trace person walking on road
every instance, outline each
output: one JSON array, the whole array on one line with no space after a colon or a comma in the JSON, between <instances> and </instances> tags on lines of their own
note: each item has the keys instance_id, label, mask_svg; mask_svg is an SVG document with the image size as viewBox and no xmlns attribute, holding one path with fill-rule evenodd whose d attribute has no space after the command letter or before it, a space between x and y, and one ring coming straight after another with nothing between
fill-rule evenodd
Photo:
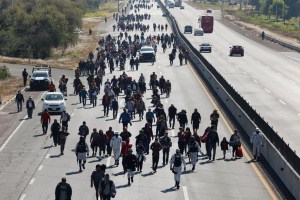
<instances>
[{"instance_id":1,"label":"person walking on road","mask_svg":"<svg viewBox=\"0 0 300 200\"><path fill-rule=\"evenodd\" d=\"M55 200L71 200L72 193L72 189L70 185L66 182L66 178L64 176L61 180L61 182L57 184L55 191Z\"/></svg>"},{"instance_id":2,"label":"person walking on road","mask_svg":"<svg viewBox=\"0 0 300 200\"><path fill-rule=\"evenodd\" d=\"M119 105L117 99L115 98L114 97L111 104L111 108L113 111L113 119L116 119L118 114Z\"/></svg>"},{"instance_id":3,"label":"person walking on road","mask_svg":"<svg viewBox=\"0 0 300 200\"><path fill-rule=\"evenodd\" d=\"M215 159L216 149L216 145L217 143L219 147L219 137L217 132L214 125L213 127L212 125L211 130L208 135L207 141L209 146L208 155L209 161L211 161L211 157L213 157L213 162ZM213 150L213 154L212 156L212 152Z\"/></svg>"},{"instance_id":4,"label":"person walking on road","mask_svg":"<svg viewBox=\"0 0 300 200\"><path fill-rule=\"evenodd\" d=\"M169 157L170 148L172 145L171 139L172 138L168 137L168 132L165 132L165 134L161 139L160 137L160 142L162 146L163 154L163 165L164 167L167 163L168 165Z\"/></svg>"},{"instance_id":5,"label":"person walking on road","mask_svg":"<svg viewBox=\"0 0 300 200\"><path fill-rule=\"evenodd\" d=\"M191 161L192 167L192 171L196 170L195 169L196 164L198 160L198 152L200 152L203 156L203 154L200 147L199 143L197 142L193 136L190 139L189 148L188 153Z\"/></svg>"},{"instance_id":6,"label":"person walking on road","mask_svg":"<svg viewBox=\"0 0 300 200\"><path fill-rule=\"evenodd\" d=\"M24 97L20 90L19 90L17 94L16 95L15 102L16 100L18 112L22 111L22 105L24 102Z\"/></svg>"},{"instance_id":7,"label":"person walking on road","mask_svg":"<svg viewBox=\"0 0 300 200\"><path fill-rule=\"evenodd\" d=\"M119 120L119 122L120 124L122 120L123 128L125 127L128 127L128 124L132 125L131 122L131 118L129 114L125 108L123 109L123 113L121 113Z\"/></svg>"},{"instance_id":8,"label":"person walking on road","mask_svg":"<svg viewBox=\"0 0 300 200\"><path fill-rule=\"evenodd\" d=\"M221 148L221 149L223 152L223 159L225 160L226 155L226 151L230 148L228 148L229 143L226 138L227 137L224 137L220 144Z\"/></svg>"},{"instance_id":9,"label":"person walking on road","mask_svg":"<svg viewBox=\"0 0 300 200\"><path fill-rule=\"evenodd\" d=\"M112 149L114 156L115 161L114 165L118 166L119 164L119 159L121 150L122 140L120 136L119 138L119 133L117 132L115 132L113 137L112 138L110 142L110 145Z\"/></svg>"},{"instance_id":10,"label":"person walking on road","mask_svg":"<svg viewBox=\"0 0 300 200\"><path fill-rule=\"evenodd\" d=\"M110 200L116 196L116 188L114 182L111 180L110 179L109 174L105 174L104 178L99 185L99 189L98 189L100 196L101 200Z\"/></svg>"},{"instance_id":11,"label":"person walking on road","mask_svg":"<svg viewBox=\"0 0 300 200\"><path fill-rule=\"evenodd\" d=\"M79 135L84 137L85 139L88 134L89 134L89 130L88 126L87 126L85 121L83 121L83 123L79 128L79 134L78 132Z\"/></svg>"},{"instance_id":12,"label":"person walking on road","mask_svg":"<svg viewBox=\"0 0 300 200\"><path fill-rule=\"evenodd\" d=\"M229 145L232 146L232 158L237 158L236 154L237 152L238 147L242 144L241 143L240 138L238 134L238 130L234 130L234 132L231 136L229 141Z\"/></svg>"},{"instance_id":13,"label":"person walking on road","mask_svg":"<svg viewBox=\"0 0 300 200\"><path fill-rule=\"evenodd\" d=\"M149 108L147 113L146 114L146 118L147 124L148 122L151 126L151 128L154 121L155 123L155 116L153 112L152 112L150 108Z\"/></svg>"},{"instance_id":14,"label":"person walking on road","mask_svg":"<svg viewBox=\"0 0 300 200\"><path fill-rule=\"evenodd\" d=\"M263 144L264 137L262 133L261 133L259 128L256 128L256 130L251 136L250 141L252 145L253 143L253 152L254 160L259 161L260 157L261 147L265 146Z\"/></svg>"},{"instance_id":15,"label":"person walking on road","mask_svg":"<svg viewBox=\"0 0 300 200\"><path fill-rule=\"evenodd\" d=\"M177 118L180 125L180 128L181 126L184 130L185 128L185 127L188 123L187 114L186 116L186 112L187 111L183 110L177 114Z\"/></svg>"},{"instance_id":16,"label":"person walking on road","mask_svg":"<svg viewBox=\"0 0 300 200\"><path fill-rule=\"evenodd\" d=\"M85 141L85 138L84 137L80 137L80 139L75 148L75 151L77 159L79 163L79 172L82 172L82 168L85 169L85 165L87 157L89 154L89 148Z\"/></svg>"},{"instance_id":17,"label":"person walking on road","mask_svg":"<svg viewBox=\"0 0 300 200\"><path fill-rule=\"evenodd\" d=\"M142 172L142 169L145 156L144 157L145 149L145 148L142 141L140 141L136 147L137 157L137 162L138 160L137 167L137 171Z\"/></svg>"},{"instance_id":18,"label":"person walking on road","mask_svg":"<svg viewBox=\"0 0 300 200\"><path fill-rule=\"evenodd\" d=\"M186 164L184 158L185 157L181 154L179 149L176 149L176 153L171 157L170 162L170 169L174 174L175 184L175 188L176 186L178 190L180 187L180 176L182 172L182 164L184 167L184 172L186 169Z\"/></svg>"},{"instance_id":19,"label":"person walking on road","mask_svg":"<svg viewBox=\"0 0 300 200\"><path fill-rule=\"evenodd\" d=\"M27 112L28 118L32 119L33 110L35 109L35 105L34 101L33 101L31 96L30 96L26 103Z\"/></svg>"},{"instance_id":20,"label":"person walking on road","mask_svg":"<svg viewBox=\"0 0 300 200\"><path fill-rule=\"evenodd\" d=\"M176 117L177 112L177 108L172 104L171 105L168 109L169 123L169 127L173 129L174 129Z\"/></svg>"},{"instance_id":21,"label":"person walking on road","mask_svg":"<svg viewBox=\"0 0 300 200\"><path fill-rule=\"evenodd\" d=\"M22 73L23 81L23 86L25 87L27 85L28 73L26 70L26 69L25 67Z\"/></svg>"},{"instance_id":22,"label":"person walking on road","mask_svg":"<svg viewBox=\"0 0 300 200\"><path fill-rule=\"evenodd\" d=\"M92 172L91 177L91 189L94 185L94 187L96 191L96 200L98 200L99 194L99 190L98 192L99 186L99 185L103 179L105 174L105 172L101 169L101 165L99 164L96 165L96 170Z\"/></svg>"},{"instance_id":23,"label":"person walking on road","mask_svg":"<svg viewBox=\"0 0 300 200\"><path fill-rule=\"evenodd\" d=\"M194 112L191 117L191 123L193 127L193 131L197 131L199 128L199 127L201 120L201 116L199 112L198 113L197 109L195 109Z\"/></svg>"},{"instance_id":24,"label":"person walking on road","mask_svg":"<svg viewBox=\"0 0 300 200\"><path fill-rule=\"evenodd\" d=\"M128 186L130 186L134 181L134 172L136 171L137 163L138 163L137 158L133 153L133 150L131 149L128 150L128 155L125 156L124 161L125 170L127 171L128 175Z\"/></svg>"},{"instance_id":25,"label":"person walking on road","mask_svg":"<svg viewBox=\"0 0 300 200\"><path fill-rule=\"evenodd\" d=\"M66 127L66 130L68 130L68 122L69 122L71 118L70 115L65 111L67 110L64 110L61 115L60 122L62 125L62 126Z\"/></svg>"},{"instance_id":26,"label":"person walking on road","mask_svg":"<svg viewBox=\"0 0 300 200\"><path fill-rule=\"evenodd\" d=\"M40 120L42 124L42 128L43 134L44 136L47 132L48 128L48 124L49 124L51 120L49 112L48 113L47 109L43 109L45 110L41 113L41 118Z\"/></svg>"},{"instance_id":27,"label":"person walking on road","mask_svg":"<svg viewBox=\"0 0 300 200\"><path fill-rule=\"evenodd\" d=\"M53 137L53 142L54 146L57 146L58 142L58 138L59 132L61 128L61 126L57 121L57 119L54 119L54 122L51 126L51 133L50 138Z\"/></svg>"},{"instance_id":28,"label":"person walking on road","mask_svg":"<svg viewBox=\"0 0 300 200\"><path fill-rule=\"evenodd\" d=\"M181 155L182 154L184 153L185 145L185 133L183 128L181 127L179 128L178 137L178 147L180 151Z\"/></svg>"},{"instance_id":29,"label":"person walking on road","mask_svg":"<svg viewBox=\"0 0 300 200\"><path fill-rule=\"evenodd\" d=\"M114 135L114 131L112 130L112 126L111 128L110 126L108 131L106 131L107 141L106 146L107 144L107 152L108 156L111 156L112 149L110 145L111 140Z\"/></svg>"},{"instance_id":30,"label":"person walking on road","mask_svg":"<svg viewBox=\"0 0 300 200\"><path fill-rule=\"evenodd\" d=\"M104 96L103 94L102 103L104 112L104 116L108 117L110 103L111 99L110 101L110 95L109 97L108 92L106 92Z\"/></svg>"},{"instance_id":31,"label":"person walking on road","mask_svg":"<svg viewBox=\"0 0 300 200\"><path fill-rule=\"evenodd\" d=\"M94 128L92 134L91 132L90 140L90 144L93 154L92 152L92 156L96 156L98 147L99 145L99 135L96 129L97 128Z\"/></svg>"},{"instance_id":32,"label":"person walking on road","mask_svg":"<svg viewBox=\"0 0 300 200\"><path fill-rule=\"evenodd\" d=\"M144 111L146 111L146 108L145 103L142 99L142 97L136 104L137 113L139 114L139 118L140 122L142 119L143 121Z\"/></svg>"},{"instance_id":33,"label":"person walking on road","mask_svg":"<svg viewBox=\"0 0 300 200\"><path fill-rule=\"evenodd\" d=\"M216 130L217 130L219 115L218 110L214 110L212 114L210 115L211 125L212 126L214 126Z\"/></svg>"},{"instance_id":34,"label":"person walking on road","mask_svg":"<svg viewBox=\"0 0 300 200\"><path fill-rule=\"evenodd\" d=\"M67 137L69 134L66 130L65 126L64 128L63 126L62 129L59 133L58 138L59 139L58 142L60 145L61 146L60 151L61 149L61 154L59 155L64 155L64 150Z\"/></svg>"},{"instance_id":35,"label":"person walking on road","mask_svg":"<svg viewBox=\"0 0 300 200\"><path fill-rule=\"evenodd\" d=\"M180 66L182 66L184 57L183 53L180 51L178 55L179 60L180 62Z\"/></svg>"},{"instance_id":36,"label":"person walking on road","mask_svg":"<svg viewBox=\"0 0 300 200\"><path fill-rule=\"evenodd\" d=\"M173 60L174 62L175 57L173 53L170 53L169 56L170 65L172 66L173 64Z\"/></svg>"},{"instance_id":37,"label":"person walking on road","mask_svg":"<svg viewBox=\"0 0 300 200\"><path fill-rule=\"evenodd\" d=\"M155 138L155 141L151 144L150 148L152 151L152 168L154 172L155 174L156 172L159 161L160 153L161 149L162 151L162 146L159 141L158 138Z\"/></svg>"},{"instance_id":38,"label":"person walking on road","mask_svg":"<svg viewBox=\"0 0 300 200\"><path fill-rule=\"evenodd\" d=\"M83 105L84 109L86 105L87 94L88 94L84 86L80 91L80 94L79 95L81 100L82 100Z\"/></svg>"}]
</instances>

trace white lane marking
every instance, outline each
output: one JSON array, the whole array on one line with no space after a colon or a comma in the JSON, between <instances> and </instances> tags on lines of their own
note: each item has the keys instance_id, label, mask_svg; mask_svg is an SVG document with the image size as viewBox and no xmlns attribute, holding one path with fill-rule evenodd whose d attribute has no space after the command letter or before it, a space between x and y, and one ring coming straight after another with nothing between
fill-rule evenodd
<instances>
[{"instance_id":1,"label":"white lane marking","mask_svg":"<svg viewBox=\"0 0 300 200\"><path fill-rule=\"evenodd\" d=\"M35 182L35 178L32 178L29 183L31 185Z\"/></svg>"},{"instance_id":2,"label":"white lane marking","mask_svg":"<svg viewBox=\"0 0 300 200\"><path fill-rule=\"evenodd\" d=\"M255 79L251 79L256 83L257 83L259 82Z\"/></svg>"},{"instance_id":3,"label":"white lane marking","mask_svg":"<svg viewBox=\"0 0 300 200\"><path fill-rule=\"evenodd\" d=\"M73 116L74 116L74 112L70 115Z\"/></svg>"},{"instance_id":4,"label":"white lane marking","mask_svg":"<svg viewBox=\"0 0 300 200\"><path fill-rule=\"evenodd\" d=\"M38 171L41 171L43 167L43 165L40 165L38 169Z\"/></svg>"},{"instance_id":5,"label":"white lane marking","mask_svg":"<svg viewBox=\"0 0 300 200\"><path fill-rule=\"evenodd\" d=\"M22 194L20 198L18 199L20 200L24 200L26 196L26 194Z\"/></svg>"},{"instance_id":6,"label":"white lane marking","mask_svg":"<svg viewBox=\"0 0 300 200\"><path fill-rule=\"evenodd\" d=\"M158 64L158 68L161 68L160 64L159 66Z\"/></svg>"},{"instance_id":7,"label":"white lane marking","mask_svg":"<svg viewBox=\"0 0 300 200\"><path fill-rule=\"evenodd\" d=\"M158 72L160 73L161 76L162 74L162 72Z\"/></svg>"},{"instance_id":8,"label":"white lane marking","mask_svg":"<svg viewBox=\"0 0 300 200\"><path fill-rule=\"evenodd\" d=\"M269 93L270 93L272 92L265 88L263 89Z\"/></svg>"},{"instance_id":9,"label":"white lane marking","mask_svg":"<svg viewBox=\"0 0 300 200\"><path fill-rule=\"evenodd\" d=\"M299 61L300 61L300 59L295 58L290 56L284 55L287 57L294 60Z\"/></svg>"},{"instance_id":10,"label":"white lane marking","mask_svg":"<svg viewBox=\"0 0 300 200\"><path fill-rule=\"evenodd\" d=\"M237 66L233 66L238 69L240 68Z\"/></svg>"},{"instance_id":11,"label":"white lane marking","mask_svg":"<svg viewBox=\"0 0 300 200\"><path fill-rule=\"evenodd\" d=\"M12 133L5 141L0 148L0 152L2 152L5 147L17 132L23 124L28 117L28 115L26 115L22 120L21 122ZM41 99L41 97L43 97L46 92L46 90L41 96L38 100L36 104L35 105L39 104L38 103Z\"/></svg>"},{"instance_id":12,"label":"white lane marking","mask_svg":"<svg viewBox=\"0 0 300 200\"><path fill-rule=\"evenodd\" d=\"M46 154L45 158L49 158L50 156L50 154Z\"/></svg>"},{"instance_id":13,"label":"white lane marking","mask_svg":"<svg viewBox=\"0 0 300 200\"><path fill-rule=\"evenodd\" d=\"M168 99L165 99L165 102L168 103Z\"/></svg>"},{"instance_id":14,"label":"white lane marking","mask_svg":"<svg viewBox=\"0 0 300 200\"><path fill-rule=\"evenodd\" d=\"M244 71L243 74L247 75L246 71L245 73Z\"/></svg>"},{"instance_id":15,"label":"white lane marking","mask_svg":"<svg viewBox=\"0 0 300 200\"><path fill-rule=\"evenodd\" d=\"M171 130L171 133L172 137L175 137L176 135L174 130Z\"/></svg>"},{"instance_id":16,"label":"white lane marking","mask_svg":"<svg viewBox=\"0 0 300 200\"><path fill-rule=\"evenodd\" d=\"M187 188L186 186L183 186L184 199L186 200L190 200L189 199Z\"/></svg>"},{"instance_id":17,"label":"white lane marking","mask_svg":"<svg viewBox=\"0 0 300 200\"><path fill-rule=\"evenodd\" d=\"M300 117L300 113L296 114Z\"/></svg>"},{"instance_id":18,"label":"white lane marking","mask_svg":"<svg viewBox=\"0 0 300 200\"><path fill-rule=\"evenodd\" d=\"M26 115L22 120L21 122L13 132L6 140L2 146L0 148L0 152L2 152L2 151L12 138L17 132L23 124L28 116Z\"/></svg>"},{"instance_id":19,"label":"white lane marking","mask_svg":"<svg viewBox=\"0 0 300 200\"><path fill-rule=\"evenodd\" d=\"M108 157L106 164L106 166L110 166L111 158L112 157Z\"/></svg>"},{"instance_id":20,"label":"white lane marking","mask_svg":"<svg viewBox=\"0 0 300 200\"><path fill-rule=\"evenodd\" d=\"M279 98L279 102L280 102L285 105L286 105L286 103L280 99Z\"/></svg>"}]
</instances>

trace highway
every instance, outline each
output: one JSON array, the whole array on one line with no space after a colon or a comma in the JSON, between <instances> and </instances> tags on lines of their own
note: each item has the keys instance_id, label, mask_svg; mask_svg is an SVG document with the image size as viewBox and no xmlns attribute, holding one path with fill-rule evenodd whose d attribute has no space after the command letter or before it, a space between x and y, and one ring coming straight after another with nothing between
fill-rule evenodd
<instances>
[{"instance_id":1,"label":"highway","mask_svg":"<svg viewBox=\"0 0 300 200\"><path fill-rule=\"evenodd\" d=\"M300 87L300 82L299 78L300 72L300 54L293 52L281 52L268 48L261 44L251 40L244 36L225 26L219 21L221 17L220 11L214 10L213 13L216 20L214 22L214 30L212 34L206 34L203 36L193 36L193 34L184 34L187 38L194 46L197 50L202 42L209 42L212 46L212 53L201 53L249 103L267 121L290 146L299 156L300 150L300 136L299 132L300 126L300 108L298 107L300 95L299 91ZM194 29L199 27L198 20L199 16L205 11L197 10L184 2L185 9L182 10L178 8L169 10L176 20L183 33L184 25L192 25ZM232 45L240 45L244 47L245 51L245 57L238 56L234 57L229 57L229 47Z\"/></svg>"},{"instance_id":2,"label":"highway","mask_svg":"<svg viewBox=\"0 0 300 200\"><path fill-rule=\"evenodd\" d=\"M90 188L90 176L97 163L105 164L109 167L106 172L110 174L117 187L117 193L116 200L130 199L135 200L141 199L148 200L152 199L163 200L168 199L177 200L216 199L278 199L277 193L258 170L255 163L248 163L250 158L246 150L243 159L233 160L228 152L226 161L222 159L222 152L218 146L216 161L209 163L206 158L200 157L195 172L191 172L191 165L187 165L187 172L181 176L181 189L177 190L173 188L174 184L173 173L169 170L169 166L162 167L162 157L160 157L159 168L156 174L151 173L151 156L148 155L142 172L135 175L134 183L128 188L127 183L127 177L122 174L122 167L115 168L111 165L115 162L111 156L100 161L95 157L89 157L85 170L79 174L74 149L79 139L78 128L84 120L90 129L95 128L106 131L110 125L116 131L121 131L122 125L116 120L112 120L112 114L104 118L101 104L94 108L90 104L84 109L77 96L70 94L67 99L67 110L71 115L71 121L69 125L70 136L67 138L65 155L60 156L59 147L52 147L52 138L48 135L41 135L41 125L37 113L42 109L42 103L39 99L42 92L38 92L35 98L37 103L33 120L21 120L21 124L15 127L14 134L9 141L2 143L0 154L0 200L41 200L54 199L54 190L61 177L66 177L73 190L72 200L95 199L94 188ZM148 83L150 74L154 71L160 78L161 74L172 82L172 92L169 98L161 98L166 110L173 103L178 110L186 109L189 120L193 110L197 107L202 117L199 134L202 134L205 128L210 125L209 116L214 108L218 107L190 65L179 66L179 61L177 56L173 66L169 65L168 56L170 49L164 54L161 48L158 48L157 61L153 67L151 63L141 63L139 71L130 71L127 63L126 73L136 79L143 73ZM226 118L221 114L218 129L220 140L225 136L228 140L233 130L230 127ZM167 23L160 10L156 8L155 2L154 7L151 11L152 20L145 23ZM134 120L133 125L128 128L133 135L130 143L135 144L135 137L146 122L141 122ZM69 79L71 84L73 77L73 72L59 69L53 69L55 83L64 73ZM178 122L174 129L169 131L169 135L172 139L173 145L170 152L170 157L177 147L177 138ZM147 106L153 109L150 103L152 91L148 90L144 98ZM26 115L24 111L15 115L14 120L22 119ZM9 112L15 109L14 104L10 104L2 111ZM122 95L119 100L120 105L124 105L124 98ZM112 74L118 76L122 73L117 70ZM111 79L112 75L108 74L103 78ZM102 99L103 87L100 94L97 99ZM73 91L72 85L68 84L68 90ZM60 118L54 115L51 120ZM146 35L155 33L150 30ZM137 32L130 32L131 36ZM86 81L84 76L81 80ZM10 129L6 131L12 133Z\"/></svg>"}]
</instances>

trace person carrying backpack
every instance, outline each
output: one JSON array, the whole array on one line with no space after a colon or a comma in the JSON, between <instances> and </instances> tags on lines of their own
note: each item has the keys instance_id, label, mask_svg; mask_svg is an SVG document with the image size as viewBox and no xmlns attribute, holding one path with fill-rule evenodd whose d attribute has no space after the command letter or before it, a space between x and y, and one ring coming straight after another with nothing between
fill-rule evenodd
<instances>
[{"instance_id":1,"label":"person carrying backpack","mask_svg":"<svg viewBox=\"0 0 300 200\"><path fill-rule=\"evenodd\" d=\"M99 185L99 189L98 189L100 196L101 200L110 200L110 199L115 197L116 195L116 188L114 182L111 180L110 179L109 174L105 174L104 178Z\"/></svg>"},{"instance_id":2,"label":"person carrying backpack","mask_svg":"<svg viewBox=\"0 0 300 200\"><path fill-rule=\"evenodd\" d=\"M76 152L77 159L79 162L79 172L82 172L82 168L85 169L85 165L87 157L89 154L89 148L86 142L85 143L85 139L84 137L80 137L80 141L77 144L75 148L75 154Z\"/></svg>"},{"instance_id":3,"label":"person carrying backpack","mask_svg":"<svg viewBox=\"0 0 300 200\"><path fill-rule=\"evenodd\" d=\"M170 164L170 169L174 174L175 184L175 188L176 186L178 190L180 186L180 177L182 170L182 165L184 165L184 172L186 169L186 164L184 158L185 157L181 154L179 149L176 149L176 153L171 157Z\"/></svg>"},{"instance_id":4,"label":"person carrying backpack","mask_svg":"<svg viewBox=\"0 0 300 200\"><path fill-rule=\"evenodd\" d=\"M194 136L192 136L190 137L189 148L188 152L191 162L191 163L193 167L192 166L192 171L194 171L195 170L195 166L198 160L198 152L200 152L203 156L203 154L200 147L199 143L196 141Z\"/></svg>"}]
</instances>

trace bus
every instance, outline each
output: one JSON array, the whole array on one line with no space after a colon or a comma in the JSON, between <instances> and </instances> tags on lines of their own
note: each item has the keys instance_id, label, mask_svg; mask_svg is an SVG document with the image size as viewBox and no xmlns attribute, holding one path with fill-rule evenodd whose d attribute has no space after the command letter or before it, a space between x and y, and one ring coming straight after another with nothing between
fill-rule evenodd
<instances>
[{"instance_id":1,"label":"bus","mask_svg":"<svg viewBox=\"0 0 300 200\"><path fill-rule=\"evenodd\" d=\"M209 13L206 13L201 16L200 17L198 21L199 23L199 27L203 29L204 33L212 33L213 31L214 19L213 15Z\"/></svg>"},{"instance_id":2,"label":"bus","mask_svg":"<svg viewBox=\"0 0 300 200\"><path fill-rule=\"evenodd\" d=\"M182 0L175 0L175 7L180 7L182 4Z\"/></svg>"}]
</instances>

